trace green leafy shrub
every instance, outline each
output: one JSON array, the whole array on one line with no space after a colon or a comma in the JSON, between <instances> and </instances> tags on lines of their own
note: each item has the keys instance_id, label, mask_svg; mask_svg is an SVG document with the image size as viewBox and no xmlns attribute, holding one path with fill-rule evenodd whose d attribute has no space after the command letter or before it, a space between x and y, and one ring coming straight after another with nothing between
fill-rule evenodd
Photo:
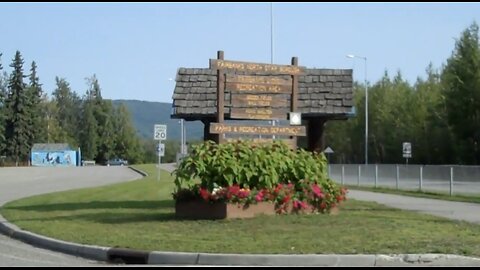
<instances>
[{"instance_id":1,"label":"green leafy shrub","mask_svg":"<svg viewBox=\"0 0 480 270\"><path fill-rule=\"evenodd\" d=\"M199 198L212 202L222 201L234 203L248 204L263 201L270 201L275 202L277 211L282 214L293 210L327 212L338 203L345 199L346 189L340 188L331 180L327 178L326 170L327 162L325 156L321 153L312 153L301 149L293 152L283 141L275 141L271 143L259 144L249 141L239 141L220 144L209 141L193 146L190 155L183 159L175 171L175 183L174 200L187 200Z\"/></svg>"}]
</instances>

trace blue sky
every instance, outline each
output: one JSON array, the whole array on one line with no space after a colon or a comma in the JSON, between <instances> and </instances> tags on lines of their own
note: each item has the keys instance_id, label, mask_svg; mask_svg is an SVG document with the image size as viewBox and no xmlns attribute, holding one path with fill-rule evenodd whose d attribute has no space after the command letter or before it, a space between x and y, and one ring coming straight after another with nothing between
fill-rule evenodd
<instances>
[{"instance_id":1,"label":"blue sky","mask_svg":"<svg viewBox=\"0 0 480 270\"><path fill-rule=\"evenodd\" d=\"M133 99L166 102L171 102L174 82L167 80L174 77L178 67L208 67L208 59L216 57L217 50L225 51L225 59L269 63L271 55L270 14L270 2L258 3L17 3L0 3L0 53L3 53L2 62L7 71L16 50L20 50L26 62L25 69L27 73L32 59L37 62L39 76L45 92L50 94L55 87L55 76L63 77L69 82L73 90L83 96L87 88L85 78L95 74L99 80L104 98L115 99ZM368 81L375 82L388 70L392 76L399 70L409 81L414 82L418 76L424 77L425 69L430 62L438 69L451 54L455 43L455 38L474 21L480 24L480 3L274 3L274 64L289 64L292 56L297 56L301 66L324 68L354 68L354 80L364 80L364 69L363 60L345 58L350 53L368 57Z\"/></svg>"}]
</instances>

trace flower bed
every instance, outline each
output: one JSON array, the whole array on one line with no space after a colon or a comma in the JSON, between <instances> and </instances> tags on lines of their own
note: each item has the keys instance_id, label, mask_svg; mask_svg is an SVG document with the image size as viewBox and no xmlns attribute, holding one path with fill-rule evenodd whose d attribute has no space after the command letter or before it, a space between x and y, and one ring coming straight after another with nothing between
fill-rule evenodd
<instances>
[{"instance_id":1,"label":"flower bed","mask_svg":"<svg viewBox=\"0 0 480 270\"><path fill-rule=\"evenodd\" d=\"M220 202L210 203L203 200L194 200L192 201L177 201L175 205L175 214L177 218L184 219L221 219L244 218L251 218L260 215L273 215L276 213L274 204L270 202L262 202L250 205L232 204L224 202Z\"/></svg>"},{"instance_id":2,"label":"flower bed","mask_svg":"<svg viewBox=\"0 0 480 270\"><path fill-rule=\"evenodd\" d=\"M175 183L177 188L173 194L176 204L177 217L188 218L214 218L253 217L259 210L253 206L266 203L273 206L273 212L279 214L302 213L328 213L346 198L347 189L339 187L330 179L326 175L326 161L323 154L312 153L302 150L292 151L284 144L280 142L259 146L249 142L241 141L220 145L210 142L206 142L194 147L191 155L185 158L176 171ZM271 211L272 207L260 207L268 215ZM230 216L230 212L244 213ZM243 211L233 211L239 208ZM187 205L191 208L189 212ZM200 213L211 213L201 215Z\"/></svg>"}]
</instances>

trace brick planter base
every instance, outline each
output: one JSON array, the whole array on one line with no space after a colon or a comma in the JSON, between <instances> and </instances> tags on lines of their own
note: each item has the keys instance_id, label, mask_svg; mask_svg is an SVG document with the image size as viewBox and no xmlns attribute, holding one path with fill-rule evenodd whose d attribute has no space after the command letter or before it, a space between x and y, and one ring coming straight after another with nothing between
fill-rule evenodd
<instances>
[{"instance_id":1,"label":"brick planter base","mask_svg":"<svg viewBox=\"0 0 480 270\"><path fill-rule=\"evenodd\" d=\"M201 200L196 201L176 202L175 207L175 215L177 218L188 219L221 219L244 218L251 218L261 214L270 215L275 215L274 204L269 202L262 202L250 205L245 208L243 206L235 204L229 204L221 202L212 204Z\"/></svg>"}]
</instances>

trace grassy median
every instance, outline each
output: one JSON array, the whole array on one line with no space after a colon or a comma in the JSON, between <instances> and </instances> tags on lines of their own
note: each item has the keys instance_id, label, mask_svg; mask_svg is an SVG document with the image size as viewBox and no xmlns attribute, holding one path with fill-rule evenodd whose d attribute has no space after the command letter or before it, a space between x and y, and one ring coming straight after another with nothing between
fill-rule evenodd
<instances>
[{"instance_id":1,"label":"grassy median","mask_svg":"<svg viewBox=\"0 0 480 270\"><path fill-rule=\"evenodd\" d=\"M168 251L239 253L335 253L339 254L414 253L446 253L480 256L480 226L386 207L375 203L350 200L344 203L338 215L309 215L263 216L252 219L211 221L195 221L177 220L174 216L174 203L170 194L173 188L172 178L165 171L158 183L154 165L137 166L151 175L141 180L101 187L62 192L28 198L12 202L4 206L0 211L6 219L24 229L59 239L86 244L147 250Z\"/></svg>"}]
</instances>

